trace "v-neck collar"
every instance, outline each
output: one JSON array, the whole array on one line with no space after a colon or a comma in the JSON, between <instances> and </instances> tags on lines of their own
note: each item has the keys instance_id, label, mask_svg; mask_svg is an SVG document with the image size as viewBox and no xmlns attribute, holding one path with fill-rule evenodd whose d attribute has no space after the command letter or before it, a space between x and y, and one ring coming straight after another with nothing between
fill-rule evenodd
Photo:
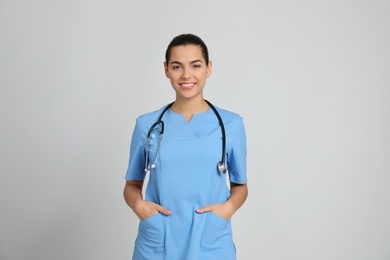
<instances>
[{"instance_id":1,"label":"v-neck collar","mask_svg":"<svg viewBox=\"0 0 390 260\"><path fill-rule=\"evenodd\" d=\"M184 115L180 113L174 112L170 107L168 111L175 117L177 118L181 118L188 124L189 124L193 123L194 119L195 119L200 116L204 115L208 115L206 114L210 113L211 108L209 106L208 109L206 111L202 112L194 113L189 121L188 122Z\"/></svg>"}]
</instances>

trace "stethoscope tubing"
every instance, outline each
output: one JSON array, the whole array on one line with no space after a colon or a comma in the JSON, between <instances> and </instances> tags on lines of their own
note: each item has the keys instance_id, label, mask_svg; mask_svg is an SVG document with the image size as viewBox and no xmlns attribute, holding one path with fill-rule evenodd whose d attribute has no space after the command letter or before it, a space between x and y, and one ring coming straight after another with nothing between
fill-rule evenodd
<instances>
[{"instance_id":1,"label":"stethoscope tubing","mask_svg":"<svg viewBox=\"0 0 390 260\"><path fill-rule=\"evenodd\" d=\"M164 122L162 119L165 113L174 103L173 101L172 103L168 104L161 113L158 119L150 128L148 132L147 139L146 153L145 166L145 172L149 172L152 169L156 167L157 160L164 131ZM226 161L226 135L223 121L220 115L217 110L209 101L205 100L205 101L213 111L217 118L219 122L221 130L222 136L222 156L221 161L217 163L218 168L221 173L225 173L227 172ZM148 165L148 150L150 145L151 135L155 127L161 123L161 127L158 145L155 158L152 164Z\"/></svg>"},{"instance_id":2,"label":"stethoscope tubing","mask_svg":"<svg viewBox=\"0 0 390 260\"><path fill-rule=\"evenodd\" d=\"M225 158L226 150L226 136L224 124L222 119L220 115L214 106L207 100L204 101L211 107L211 108L214 112L218 119L220 126L222 134L222 157L220 163L225 166L226 166ZM224 173L227 171L223 172Z\"/></svg>"}]
</instances>

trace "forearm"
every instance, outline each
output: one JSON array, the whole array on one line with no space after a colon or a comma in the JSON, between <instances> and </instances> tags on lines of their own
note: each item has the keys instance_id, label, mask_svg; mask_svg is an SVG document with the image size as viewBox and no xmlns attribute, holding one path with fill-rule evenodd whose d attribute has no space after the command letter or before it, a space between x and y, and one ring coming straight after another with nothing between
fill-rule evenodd
<instances>
[{"instance_id":1,"label":"forearm","mask_svg":"<svg viewBox=\"0 0 390 260\"><path fill-rule=\"evenodd\" d=\"M131 209L135 210L137 202L144 199L143 198L142 193L143 181L126 181L126 184L124 190L124 198L127 204Z\"/></svg>"},{"instance_id":2,"label":"forearm","mask_svg":"<svg viewBox=\"0 0 390 260\"><path fill-rule=\"evenodd\" d=\"M244 203L248 195L248 191L247 184L241 184L231 183L230 193L231 193L230 197L229 198L225 203L229 205L230 211L232 212L232 216Z\"/></svg>"}]
</instances>

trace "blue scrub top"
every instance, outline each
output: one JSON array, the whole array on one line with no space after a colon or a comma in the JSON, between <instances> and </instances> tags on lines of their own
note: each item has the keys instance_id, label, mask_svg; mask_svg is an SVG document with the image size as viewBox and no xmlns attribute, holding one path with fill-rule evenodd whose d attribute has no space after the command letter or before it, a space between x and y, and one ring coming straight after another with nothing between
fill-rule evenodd
<instances>
[{"instance_id":1,"label":"blue scrub top","mask_svg":"<svg viewBox=\"0 0 390 260\"><path fill-rule=\"evenodd\" d=\"M231 222L211 212L199 214L194 211L198 208L212 204L225 202L229 198L230 194L226 181L227 175L219 173L217 163L221 160L222 144L222 135L218 119L210 107L206 112L198 113L193 116L190 122L186 121L184 115L176 113L169 108L163 116L164 126L164 134L162 140L156 168L151 170L146 190L145 199L161 205L172 211L172 215L168 216L157 214L140 221L133 257L136 260L158 259L179 260L203 259L208 260L225 260L236 259L236 255L232 235ZM246 183L246 136L242 118L237 114L216 107L224 123L226 135L226 153L229 181L240 184ZM125 180L145 180L145 160L147 145L147 135L150 128L158 119L163 109L158 110L141 116L137 119L131 142L129 164ZM152 132L149 150L149 162L153 162L155 158L159 136L159 126Z\"/></svg>"}]
</instances>

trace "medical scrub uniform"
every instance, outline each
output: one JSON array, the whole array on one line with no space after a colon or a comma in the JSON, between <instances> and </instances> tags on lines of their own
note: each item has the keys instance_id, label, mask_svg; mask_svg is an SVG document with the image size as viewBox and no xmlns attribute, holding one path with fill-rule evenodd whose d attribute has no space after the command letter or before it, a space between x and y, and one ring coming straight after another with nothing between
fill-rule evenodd
<instances>
[{"instance_id":1,"label":"medical scrub uniform","mask_svg":"<svg viewBox=\"0 0 390 260\"><path fill-rule=\"evenodd\" d=\"M222 174L218 171L217 164L221 159L222 153L222 135L218 119L210 107L206 112L195 114L188 123L185 117L168 109L162 119L164 123L164 132L156 167L150 171L145 197L146 201L152 201L172 211L172 215L168 216L159 213L140 221L133 257L136 260L157 260L161 259L176 260L227 260L236 259L236 254L232 236L231 222L211 212L199 214L194 211L201 207L217 203L223 203L229 198L230 194L226 180L228 174ZM148 149L149 162L154 162L161 128L160 126L153 131L149 147L147 147L147 135L150 128L157 120L163 109L143 115L137 119L131 143L129 164L125 180L145 180L145 149ZM225 125L226 137L226 150L229 181L243 185L246 181L246 137L242 118L236 114L216 107Z\"/></svg>"}]
</instances>

